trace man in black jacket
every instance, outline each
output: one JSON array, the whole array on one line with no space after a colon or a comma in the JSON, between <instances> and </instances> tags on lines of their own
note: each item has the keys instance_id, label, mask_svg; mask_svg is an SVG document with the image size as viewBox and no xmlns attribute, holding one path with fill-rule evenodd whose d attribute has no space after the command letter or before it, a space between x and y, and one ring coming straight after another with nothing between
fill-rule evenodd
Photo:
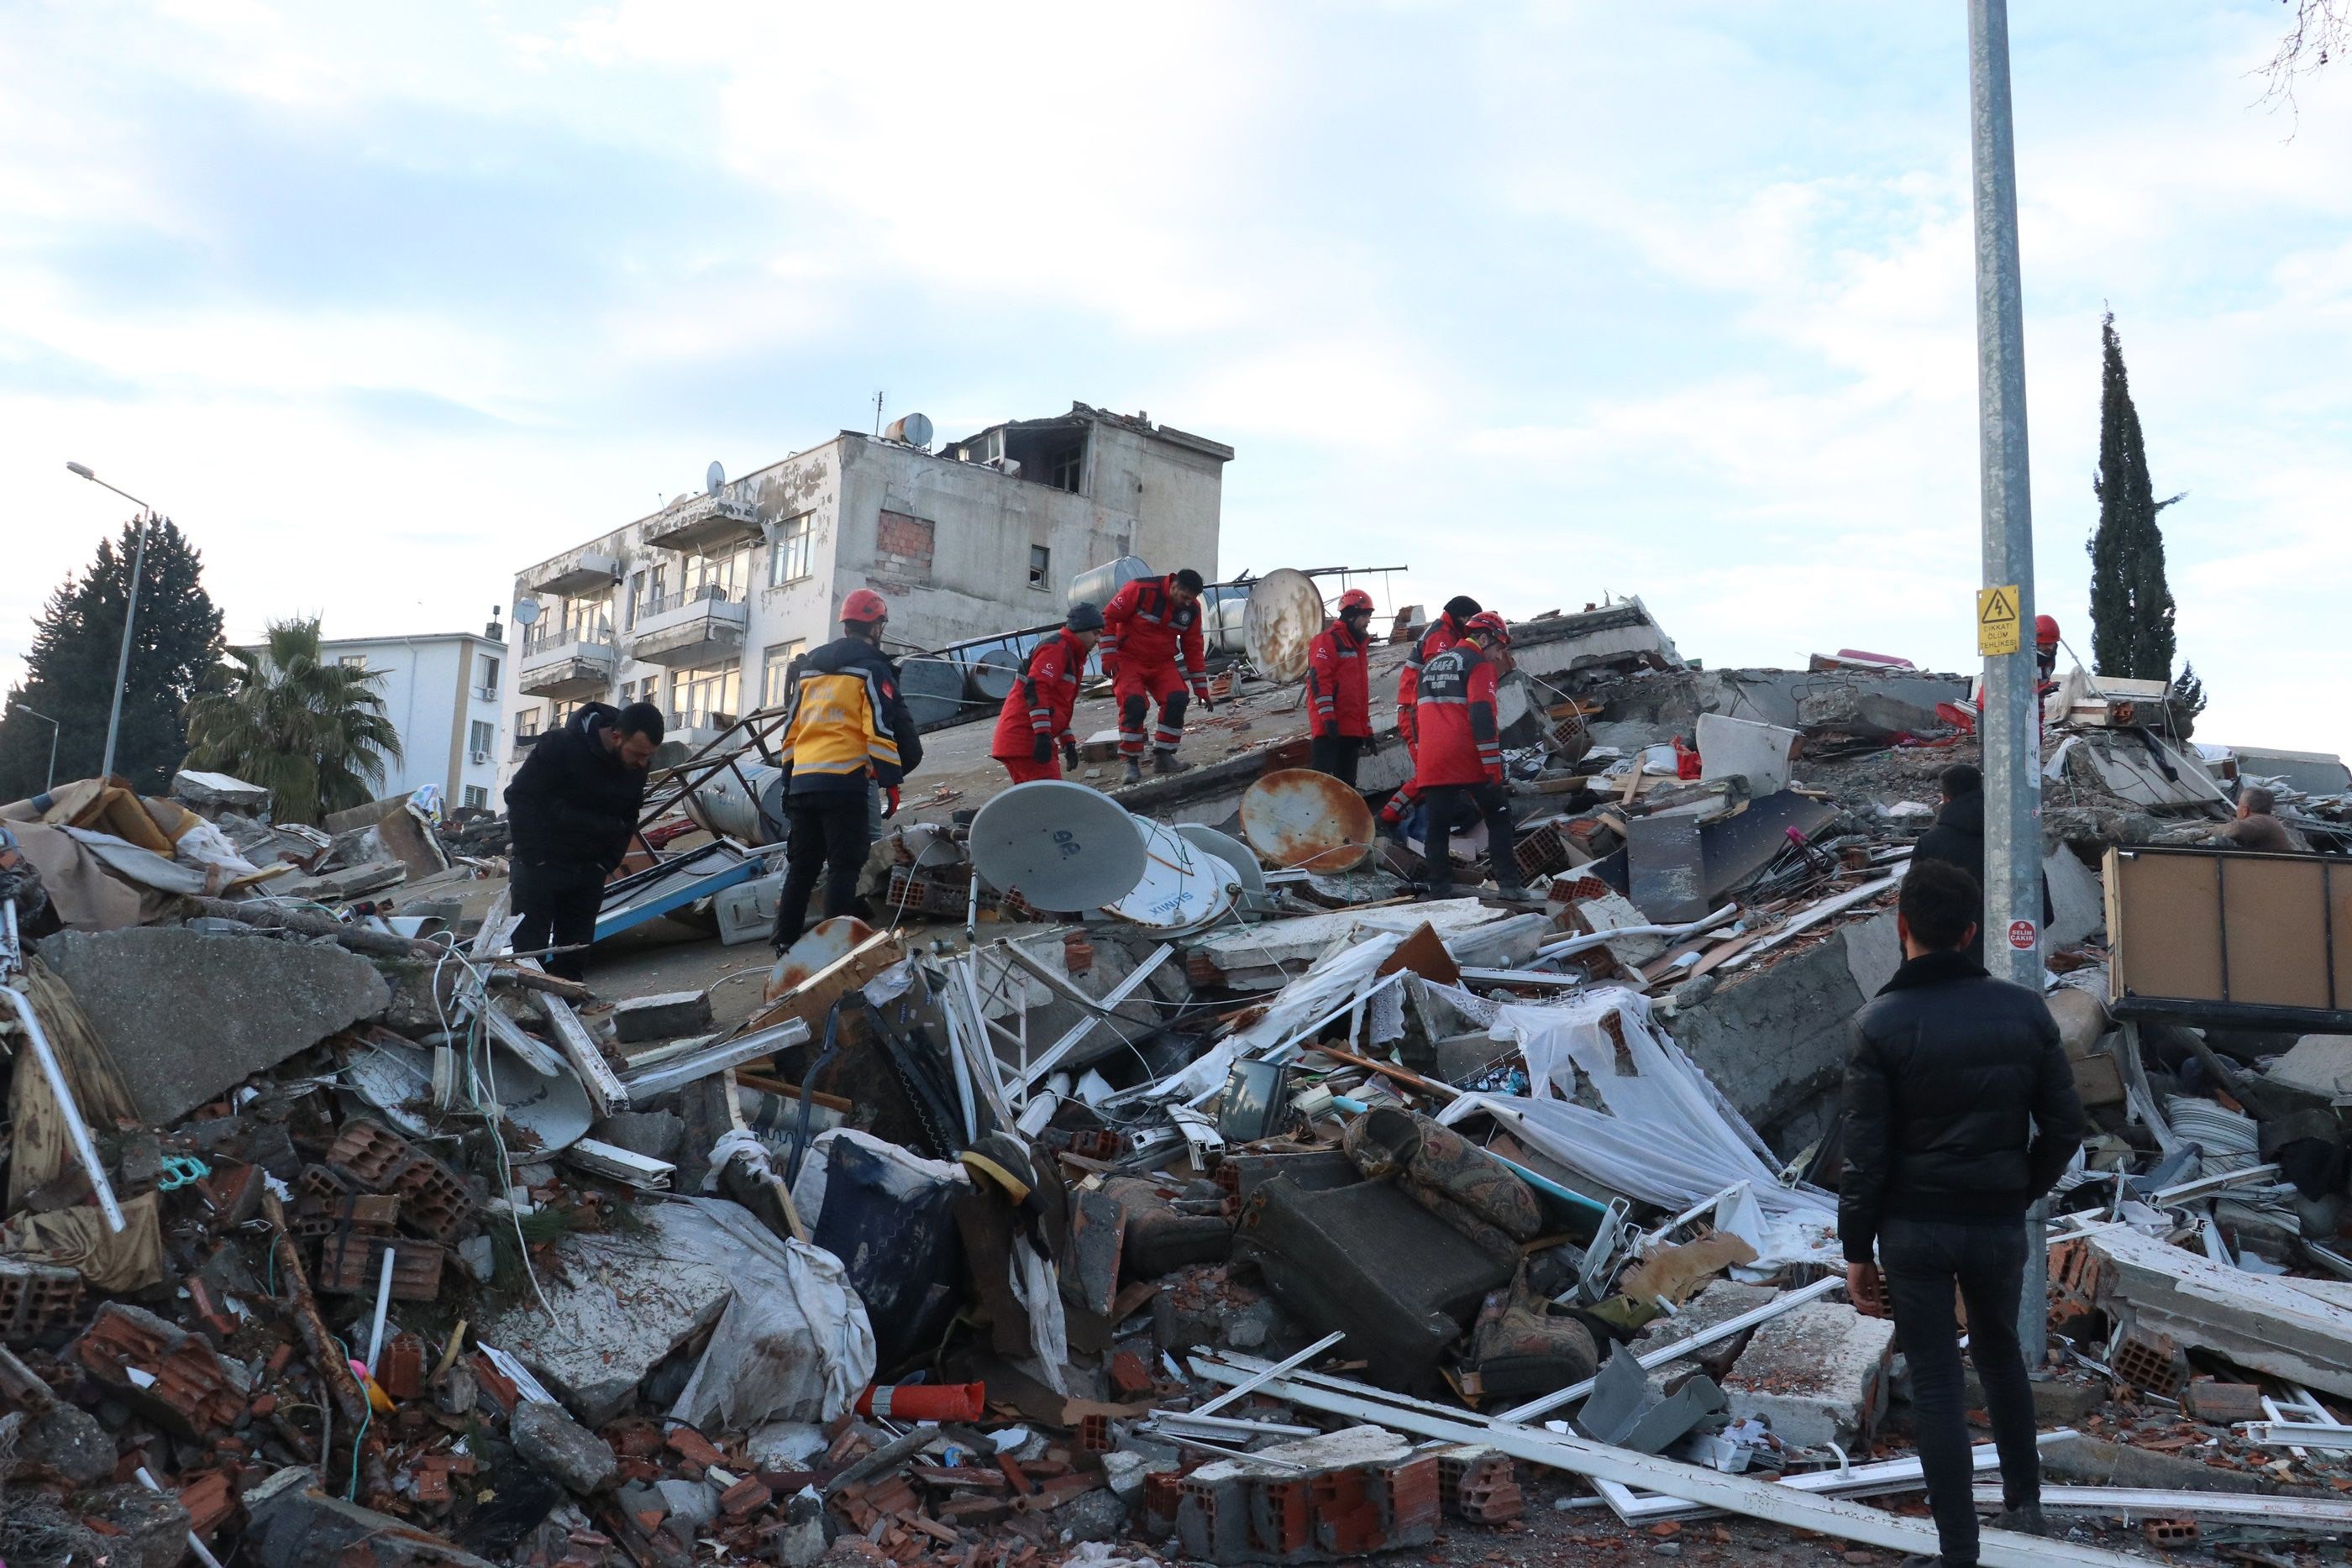
<instances>
[{"instance_id":1,"label":"man in black jacket","mask_svg":"<svg viewBox=\"0 0 2352 1568\"><path fill-rule=\"evenodd\" d=\"M606 880L623 860L643 804L648 763L664 733L663 716L652 704L640 702L619 710L602 703L584 703L564 726L539 739L505 792L511 833L510 862L512 906L523 918L512 939L516 952L530 953L555 946L579 949L551 954L541 962L548 973L576 980L583 977Z\"/></svg>"},{"instance_id":2,"label":"man in black jacket","mask_svg":"<svg viewBox=\"0 0 2352 1568\"><path fill-rule=\"evenodd\" d=\"M1984 901L1975 879L1945 862L1914 861L1900 891L1897 928L1906 962L1856 1018L1844 1085L1844 1162L1838 1216L1852 1303L1869 1315L1892 1315L1912 1373L1915 1432L1942 1554L1912 1562L1968 1568L1979 1560L1954 1288L1966 1302L1970 1341L2000 1458L2006 1504L2001 1527L2042 1532L2033 1400L2017 1333L2026 1247L2046 1244L2024 1224L2029 1207L2051 1190L2080 1145L2084 1116L2055 1024L2039 995L1990 976L1966 952Z\"/></svg>"},{"instance_id":3,"label":"man in black jacket","mask_svg":"<svg viewBox=\"0 0 2352 1568\"><path fill-rule=\"evenodd\" d=\"M1921 839L1913 851L1913 863L1936 860L1964 871L1981 886L1984 874L1986 804L1981 773L1976 766L1958 762L1943 769L1939 778L1942 798L1936 824ZM1979 929L1969 938L1967 956L1981 964L1983 936L1979 918ZM2054 916L2045 877L2042 894L2044 931Z\"/></svg>"}]
</instances>

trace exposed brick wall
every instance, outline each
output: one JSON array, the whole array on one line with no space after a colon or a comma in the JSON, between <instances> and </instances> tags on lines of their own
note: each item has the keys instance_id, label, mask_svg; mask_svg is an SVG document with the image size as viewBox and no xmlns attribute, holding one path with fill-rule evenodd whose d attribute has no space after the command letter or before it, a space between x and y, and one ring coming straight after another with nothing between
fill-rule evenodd
<instances>
[{"instance_id":1,"label":"exposed brick wall","mask_svg":"<svg viewBox=\"0 0 2352 1568\"><path fill-rule=\"evenodd\" d=\"M935 528L934 521L883 509L877 525L876 571L890 577L911 581L928 581L933 569Z\"/></svg>"}]
</instances>

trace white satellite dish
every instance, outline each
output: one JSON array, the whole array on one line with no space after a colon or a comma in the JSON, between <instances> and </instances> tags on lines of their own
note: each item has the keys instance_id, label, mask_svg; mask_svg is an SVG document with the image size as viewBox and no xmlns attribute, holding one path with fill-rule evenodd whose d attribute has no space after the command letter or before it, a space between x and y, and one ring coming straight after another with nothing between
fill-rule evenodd
<instances>
[{"instance_id":1,"label":"white satellite dish","mask_svg":"<svg viewBox=\"0 0 2352 1568\"><path fill-rule=\"evenodd\" d=\"M1155 821L1133 818L1147 853L1141 876L1123 898L1105 902L1105 913L1131 923L1171 934L1192 930L1226 915L1233 904L1232 883L1237 874L1228 863Z\"/></svg>"},{"instance_id":2,"label":"white satellite dish","mask_svg":"<svg viewBox=\"0 0 2352 1568\"><path fill-rule=\"evenodd\" d=\"M999 892L1017 889L1024 900L1041 909L1067 914L1113 904L1132 893L1143 877L1148 858L1136 820L1108 797L1085 785L1061 780L1040 780L1013 786L985 804L972 821L968 846L978 874Z\"/></svg>"},{"instance_id":3,"label":"white satellite dish","mask_svg":"<svg viewBox=\"0 0 2352 1568\"><path fill-rule=\"evenodd\" d=\"M1189 843L1224 862L1244 893L1255 894L1265 892L1264 872L1255 854L1246 844L1202 823L1181 822L1172 824L1172 831Z\"/></svg>"},{"instance_id":4,"label":"white satellite dish","mask_svg":"<svg viewBox=\"0 0 2352 1568\"><path fill-rule=\"evenodd\" d=\"M527 627L535 624L541 615L541 606L534 598L525 597L516 601L513 610L513 618L515 622Z\"/></svg>"},{"instance_id":5,"label":"white satellite dish","mask_svg":"<svg viewBox=\"0 0 2352 1568\"><path fill-rule=\"evenodd\" d=\"M706 495L717 495L726 482L723 466L717 459L709 463L706 472Z\"/></svg>"}]
</instances>

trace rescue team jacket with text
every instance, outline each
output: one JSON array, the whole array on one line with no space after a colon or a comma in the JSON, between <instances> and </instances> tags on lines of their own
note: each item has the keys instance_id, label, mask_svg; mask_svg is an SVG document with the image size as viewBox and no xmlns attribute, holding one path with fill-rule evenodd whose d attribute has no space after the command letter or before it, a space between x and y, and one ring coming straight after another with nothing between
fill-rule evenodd
<instances>
[{"instance_id":1,"label":"rescue team jacket with text","mask_svg":"<svg viewBox=\"0 0 2352 1568\"><path fill-rule=\"evenodd\" d=\"M792 669L780 763L789 777L790 795L864 792L870 778L887 789L897 786L922 759L921 742L899 689L898 668L877 648L859 638L844 637L805 654Z\"/></svg>"},{"instance_id":2,"label":"rescue team jacket with text","mask_svg":"<svg viewBox=\"0 0 2352 1568\"><path fill-rule=\"evenodd\" d=\"M1501 782L1501 755L1496 703L1498 667L1474 644L1461 642L1431 658L1421 673L1415 712L1418 735L1415 783L1420 788Z\"/></svg>"},{"instance_id":3,"label":"rescue team jacket with text","mask_svg":"<svg viewBox=\"0 0 2352 1568\"><path fill-rule=\"evenodd\" d=\"M1314 736L1367 738L1372 734L1370 720L1368 678L1369 636L1359 638L1350 632L1343 620L1335 620L1310 643L1307 685L1312 711L1311 732Z\"/></svg>"},{"instance_id":4,"label":"rescue team jacket with text","mask_svg":"<svg viewBox=\"0 0 2352 1568\"><path fill-rule=\"evenodd\" d=\"M1024 760L1032 757L1034 736L1057 737L1067 735L1088 652L1066 631L1045 642L1032 652L1022 674L1003 703L992 741L991 757Z\"/></svg>"},{"instance_id":5,"label":"rescue team jacket with text","mask_svg":"<svg viewBox=\"0 0 2352 1568\"><path fill-rule=\"evenodd\" d=\"M1180 650L1182 668L1190 683L1197 687L1206 683L1200 601L1179 609L1171 596L1172 577L1136 579L1122 586L1103 612L1105 627L1100 645L1106 664L1140 672L1176 664Z\"/></svg>"},{"instance_id":6,"label":"rescue team jacket with text","mask_svg":"<svg viewBox=\"0 0 2352 1568\"><path fill-rule=\"evenodd\" d=\"M1460 643L1463 628L1450 613L1443 613L1425 629L1400 672L1396 700L1400 709L1410 709L1415 704L1420 679L1430 659Z\"/></svg>"}]
</instances>

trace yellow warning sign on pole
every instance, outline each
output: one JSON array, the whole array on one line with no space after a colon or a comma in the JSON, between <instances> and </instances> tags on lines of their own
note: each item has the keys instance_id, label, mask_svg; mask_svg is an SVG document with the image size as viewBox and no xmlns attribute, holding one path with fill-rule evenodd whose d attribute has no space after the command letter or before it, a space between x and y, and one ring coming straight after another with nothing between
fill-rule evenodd
<instances>
[{"instance_id":1,"label":"yellow warning sign on pole","mask_svg":"<svg viewBox=\"0 0 2352 1568\"><path fill-rule=\"evenodd\" d=\"M2021 632L2019 610L2020 591L2017 584L1983 588L1978 594L1978 641L1979 655L1989 657L2016 654L2021 648Z\"/></svg>"}]
</instances>

